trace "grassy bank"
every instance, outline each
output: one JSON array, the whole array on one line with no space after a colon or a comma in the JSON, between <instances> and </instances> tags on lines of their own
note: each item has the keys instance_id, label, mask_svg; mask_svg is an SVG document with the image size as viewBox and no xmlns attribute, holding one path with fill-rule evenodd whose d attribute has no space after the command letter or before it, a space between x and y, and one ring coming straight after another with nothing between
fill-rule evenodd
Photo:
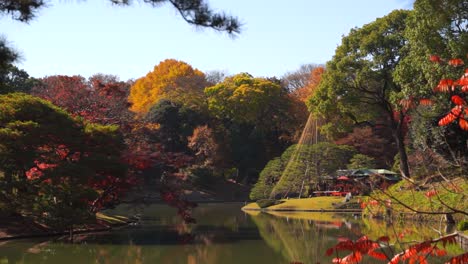
<instances>
[{"instance_id":1,"label":"grassy bank","mask_svg":"<svg viewBox=\"0 0 468 264\"><path fill-rule=\"evenodd\" d=\"M400 182L392 186L387 191L374 191L365 201L367 205L364 211L364 215L385 215L386 208L385 204L389 205L393 214L398 217L413 218L417 220L440 220L444 215L439 214L445 212L450 213L459 220L468 218L462 212L468 212L468 199L466 196L468 193L468 184L466 178L458 178L449 182L445 181L434 183L430 183L424 184L405 181ZM380 203L372 202L374 200Z\"/></svg>"},{"instance_id":2,"label":"grassy bank","mask_svg":"<svg viewBox=\"0 0 468 264\"><path fill-rule=\"evenodd\" d=\"M344 197L334 197L322 196L324 197L319 197L296 199L284 199L280 200L280 204L273 205L263 208L260 207L256 202L248 204L241 209L246 210L250 210L283 211L331 211L342 210L338 208L343 205Z\"/></svg>"},{"instance_id":3,"label":"grassy bank","mask_svg":"<svg viewBox=\"0 0 468 264\"><path fill-rule=\"evenodd\" d=\"M344 197L318 197L298 199L286 199L280 200L269 206L260 206L256 202L248 204L242 210L283 211L335 211L359 210L358 204L358 200L365 203L364 215L375 216L386 216L388 205L393 217L397 218L428 221L439 221L446 216L444 213L448 213L453 216L455 221L467 220L466 212L468 212L468 183L466 178L457 178L450 181L445 181L431 182L419 183L407 181L402 181L392 186L387 191L375 191L368 197L354 197L350 203L343 203Z\"/></svg>"}]
</instances>

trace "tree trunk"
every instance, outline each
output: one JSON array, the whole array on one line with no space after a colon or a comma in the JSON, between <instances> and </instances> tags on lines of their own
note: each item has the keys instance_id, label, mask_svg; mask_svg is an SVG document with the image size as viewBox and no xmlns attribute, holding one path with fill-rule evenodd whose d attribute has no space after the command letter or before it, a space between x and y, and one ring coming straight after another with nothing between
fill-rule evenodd
<instances>
[{"instance_id":1,"label":"tree trunk","mask_svg":"<svg viewBox=\"0 0 468 264\"><path fill-rule=\"evenodd\" d=\"M395 140L397 145L398 151L400 158L400 171L402 175L409 178L410 176L409 168L408 159L404 142L404 137L402 133L401 129L400 129L394 132L394 134Z\"/></svg>"},{"instance_id":2,"label":"tree trunk","mask_svg":"<svg viewBox=\"0 0 468 264\"><path fill-rule=\"evenodd\" d=\"M73 238L74 234L73 233L73 223L69 228L69 241L73 243Z\"/></svg>"}]
</instances>

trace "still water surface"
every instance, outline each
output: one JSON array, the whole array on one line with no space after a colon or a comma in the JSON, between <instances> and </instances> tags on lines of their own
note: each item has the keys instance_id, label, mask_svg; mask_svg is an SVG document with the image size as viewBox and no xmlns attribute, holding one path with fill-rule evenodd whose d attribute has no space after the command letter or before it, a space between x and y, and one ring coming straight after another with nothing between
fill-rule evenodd
<instances>
[{"instance_id":1,"label":"still water surface","mask_svg":"<svg viewBox=\"0 0 468 264\"><path fill-rule=\"evenodd\" d=\"M73 244L60 239L41 239L0 242L0 264L22 263L26 264L51 263L70 264L81 263L133 263L234 264L254 264L299 263L331 263L332 257L325 256L325 251L336 244L339 238L345 237L356 239L367 233L371 238L390 234L405 233L411 240L437 235L433 227L406 224L401 226L394 226L380 222L357 219L351 214L342 215L319 213L304 213L271 215L262 213L246 214L240 210L242 204L230 204L201 204L195 209L194 216L197 220L197 224L183 225L174 210L163 205L138 206L125 204L113 212L127 215L137 214L141 219L139 225L106 232L77 236ZM450 250L456 254L461 251L455 247ZM362 263L379 263L374 260L366 260ZM434 261L433 263L443 263L443 261Z\"/></svg>"}]
</instances>

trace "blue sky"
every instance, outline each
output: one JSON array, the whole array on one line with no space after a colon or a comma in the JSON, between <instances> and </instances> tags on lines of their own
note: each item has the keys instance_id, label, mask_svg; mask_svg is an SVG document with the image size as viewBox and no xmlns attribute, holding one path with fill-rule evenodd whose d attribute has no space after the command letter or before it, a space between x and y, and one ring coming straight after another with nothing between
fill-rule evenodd
<instances>
[{"instance_id":1,"label":"blue sky","mask_svg":"<svg viewBox=\"0 0 468 264\"><path fill-rule=\"evenodd\" d=\"M41 10L36 19L27 24L14 21L8 16L0 17L0 34L4 35L12 46L22 54L22 60L16 65L27 71L31 76L38 77L57 74L90 76L96 73L113 74L119 76L121 80L134 79L143 76L162 60L169 58L182 60L203 71L220 70L232 74L243 72L248 72L255 76L281 76L289 71L293 71L305 63L324 63L332 58L335 49L351 28L361 26L387 14L394 9L411 9L411 0L293 0L286 1L274 0L209 0L213 9L225 11L238 17L244 24L242 33L236 38L232 38L225 34L206 29L198 29L186 23L170 5L154 8L137 1L130 7L115 7L106 0L73 1L69 0L51 0L48 7Z\"/></svg>"}]
</instances>

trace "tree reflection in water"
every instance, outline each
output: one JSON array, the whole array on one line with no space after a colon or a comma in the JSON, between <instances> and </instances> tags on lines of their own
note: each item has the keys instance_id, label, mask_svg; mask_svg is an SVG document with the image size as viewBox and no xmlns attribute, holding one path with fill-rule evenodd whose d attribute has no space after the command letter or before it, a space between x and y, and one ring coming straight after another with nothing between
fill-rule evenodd
<instances>
[{"instance_id":1,"label":"tree reflection in water","mask_svg":"<svg viewBox=\"0 0 468 264\"><path fill-rule=\"evenodd\" d=\"M445 231L436 222L433 226L407 223L403 225L389 225L384 222L366 219L354 219L352 214L340 215L313 213L285 213L278 212L274 215L256 212L246 214L240 211L241 204L204 204L195 210L194 215L198 224L182 224L175 211L161 205L148 207L138 212L141 216L141 225L108 232L75 236L75 243L49 238L12 241L0 243L0 263L42 264L106 263L113 263L212 264L241 264L256 263L281 264L294 262L307 264L331 263L334 256L325 256L327 249L336 245L340 238L348 238L354 241L366 234L370 239L375 240L384 235L388 236L393 244L396 238L404 243L410 241L421 241L428 237L436 237L440 235L433 229ZM448 255L457 255L464 252L452 244ZM374 259L364 258L363 263L379 263ZM399 245L392 245L394 251L399 253ZM130 209L126 208L120 212L113 212L122 215ZM429 263L444 263L433 261Z\"/></svg>"},{"instance_id":2,"label":"tree reflection in water","mask_svg":"<svg viewBox=\"0 0 468 264\"><path fill-rule=\"evenodd\" d=\"M260 213L251 213L253 221L257 224L261 235L268 245L281 254L292 263L332 263L334 258L338 257L334 250L330 256L326 256L327 250L336 246L341 241L357 241L363 237L376 241L380 238L385 237L389 239L389 243L381 243L380 247L373 255L385 256L379 252L387 254L390 258L394 255L407 249L409 245L442 235L453 232L452 226L443 226L437 223L425 223L424 227L419 223L406 223L394 224L373 219L353 219L352 215L338 215L314 213L300 213L282 212ZM451 256L462 254L463 250L457 245L446 246L448 256L434 258L429 256L429 263L445 263ZM378 260L362 253L363 257L360 263L388 263L390 259ZM348 255L350 250L338 251L341 257ZM435 255L441 251L434 251ZM438 245L440 249L443 245Z\"/></svg>"}]
</instances>

